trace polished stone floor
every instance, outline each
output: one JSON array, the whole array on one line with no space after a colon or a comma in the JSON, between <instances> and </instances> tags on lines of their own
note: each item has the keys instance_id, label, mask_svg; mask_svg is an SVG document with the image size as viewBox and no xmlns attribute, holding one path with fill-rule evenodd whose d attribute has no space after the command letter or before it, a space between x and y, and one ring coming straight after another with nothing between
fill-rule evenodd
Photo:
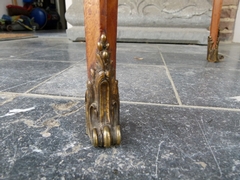
<instances>
[{"instance_id":1,"label":"polished stone floor","mask_svg":"<svg viewBox=\"0 0 240 180\"><path fill-rule=\"evenodd\" d=\"M92 147L85 132L85 121L84 98L86 87L86 69L85 42L71 42L63 35L41 33L38 38L0 42L0 167L0 180L29 179L33 180L72 179L137 179L141 180L154 179L179 179L186 180L191 179L198 180L209 179L213 180L222 179L240 179L240 44L220 44L220 54L224 54L225 58L221 63L207 63L206 58L206 46L190 45L154 44L119 43L117 50L117 73L121 102L120 115L122 131L122 145L107 149Z\"/></svg>"}]
</instances>

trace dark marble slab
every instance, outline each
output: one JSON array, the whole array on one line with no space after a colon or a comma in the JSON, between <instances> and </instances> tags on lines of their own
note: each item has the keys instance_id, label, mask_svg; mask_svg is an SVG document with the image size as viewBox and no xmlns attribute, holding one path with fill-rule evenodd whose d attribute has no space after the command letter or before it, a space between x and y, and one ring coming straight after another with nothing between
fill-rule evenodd
<instances>
[{"instance_id":1,"label":"dark marble slab","mask_svg":"<svg viewBox=\"0 0 240 180\"><path fill-rule=\"evenodd\" d=\"M117 43L117 51L122 50L120 51L125 51L127 54L129 51L146 52L158 52L159 50L157 44L139 43Z\"/></svg>"},{"instance_id":2,"label":"dark marble slab","mask_svg":"<svg viewBox=\"0 0 240 180\"><path fill-rule=\"evenodd\" d=\"M87 75L87 67L84 65L78 64L69 69L61 74L48 81L32 91L31 92L31 93L44 94L57 95L66 96L79 97L84 98L86 89Z\"/></svg>"},{"instance_id":3,"label":"dark marble slab","mask_svg":"<svg viewBox=\"0 0 240 180\"><path fill-rule=\"evenodd\" d=\"M35 31L35 33L37 36L47 38L45 37L50 38L64 38L68 39L67 38L66 30L58 29L60 30L45 30Z\"/></svg>"},{"instance_id":4,"label":"dark marble slab","mask_svg":"<svg viewBox=\"0 0 240 180\"><path fill-rule=\"evenodd\" d=\"M240 94L240 70L225 70L214 68L201 68L170 66L169 69L174 82L178 92L183 104L201 106L212 106L217 107L236 108L240 108L240 101L236 99Z\"/></svg>"},{"instance_id":5,"label":"dark marble slab","mask_svg":"<svg viewBox=\"0 0 240 180\"><path fill-rule=\"evenodd\" d=\"M44 48L46 49L41 49L38 51L21 56L18 57L18 59L38 60L59 61L74 62L72 61L79 62L85 62L86 57L85 49L74 50L68 49L62 49L50 48L48 49Z\"/></svg>"},{"instance_id":6,"label":"dark marble slab","mask_svg":"<svg viewBox=\"0 0 240 180\"><path fill-rule=\"evenodd\" d=\"M126 64L135 64L152 65L164 65L164 64L161 58L159 51L153 52L147 52L137 51L135 50L127 52L124 50L118 50L117 53L117 63Z\"/></svg>"},{"instance_id":7,"label":"dark marble slab","mask_svg":"<svg viewBox=\"0 0 240 180\"><path fill-rule=\"evenodd\" d=\"M238 61L231 57L226 55L225 56L224 58L219 61L221 62L216 63L208 62L206 58L207 57L206 54L196 54L190 53L192 54L180 53L162 53L164 59L167 65L168 66L183 67L196 68L194 67L203 68L220 68L224 70L227 69L240 69L240 61Z\"/></svg>"},{"instance_id":8,"label":"dark marble slab","mask_svg":"<svg viewBox=\"0 0 240 180\"><path fill-rule=\"evenodd\" d=\"M119 81L119 87L120 97L122 101L126 101L147 102L151 103L172 104L178 104L170 82L167 76L165 67L143 66L131 65L118 65L117 77Z\"/></svg>"},{"instance_id":9,"label":"dark marble slab","mask_svg":"<svg viewBox=\"0 0 240 180\"><path fill-rule=\"evenodd\" d=\"M192 45L176 44L159 44L158 47L160 52L165 53L163 52L168 53L176 53L193 54L207 54L207 46L196 45Z\"/></svg>"},{"instance_id":10,"label":"dark marble slab","mask_svg":"<svg viewBox=\"0 0 240 180\"><path fill-rule=\"evenodd\" d=\"M118 43L117 46L117 63L122 63L139 64L158 65L163 65L163 63L158 49L156 45L155 46L151 44L142 44L122 43ZM63 43L51 48L52 49L72 51L78 52L76 51L82 52L85 54L86 47L85 42L70 42L66 43Z\"/></svg>"},{"instance_id":11,"label":"dark marble slab","mask_svg":"<svg viewBox=\"0 0 240 180\"><path fill-rule=\"evenodd\" d=\"M0 48L9 49L26 49L33 50L31 49L39 50L43 48L48 48L53 47L60 44L68 43L70 41L66 38L33 38L29 39L14 40L8 41L1 41L0 44Z\"/></svg>"},{"instance_id":12,"label":"dark marble slab","mask_svg":"<svg viewBox=\"0 0 240 180\"><path fill-rule=\"evenodd\" d=\"M16 58L14 59L21 57L19 56L26 54L35 52L34 51L34 49L26 49L28 48L24 49L23 48L19 49L6 49L2 48L0 54L0 60L5 60L10 58L11 59Z\"/></svg>"},{"instance_id":13,"label":"dark marble slab","mask_svg":"<svg viewBox=\"0 0 240 180\"><path fill-rule=\"evenodd\" d=\"M70 63L52 62L47 62L25 61L13 61L10 60L6 61L0 61L0 91L19 92L24 92L30 89L36 85L51 77L53 75L67 68L71 65Z\"/></svg>"},{"instance_id":14,"label":"dark marble slab","mask_svg":"<svg viewBox=\"0 0 240 180\"><path fill-rule=\"evenodd\" d=\"M240 179L240 155L239 120L240 112L234 112L215 110L209 110L141 105L133 105L121 104L122 143L119 147L115 147L107 149L95 148L91 146L88 138L85 133L85 114L83 106L84 102L80 101L46 99L17 97L13 100L1 106L0 113L1 130L0 137L1 141L0 152L0 158L1 168L0 175L1 179L98 179L184 179ZM23 112L16 113L16 109ZM12 112L17 114L8 114Z\"/></svg>"},{"instance_id":15,"label":"dark marble slab","mask_svg":"<svg viewBox=\"0 0 240 180\"><path fill-rule=\"evenodd\" d=\"M67 41L69 42L58 44L58 45L53 47L53 49L64 50L72 50L81 51L86 50L86 46L85 42L77 42Z\"/></svg>"},{"instance_id":16,"label":"dark marble slab","mask_svg":"<svg viewBox=\"0 0 240 180\"><path fill-rule=\"evenodd\" d=\"M206 57L207 57L206 54L198 54L176 53L171 53L165 52L167 53L162 53L162 55L168 67L173 65L181 67L191 66L196 67L207 67L213 63L211 63L207 62Z\"/></svg>"},{"instance_id":17,"label":"dark marble slab","mask_svg":"<svg viewBox=\"0 0 240 180\"><path fill-rule=\"evenodd\" d=\"M232 49L233 50L219 50L219 54L223 55L223 56L232 60L238 61L239 63L240 59L240 52L236 50Z\"/></svg>"},{"instance_id":18,"label":"dark marble slab","mask_svg":"<svg viewBox=\"0 0 240 180\"><path fill-rule=\"evenodd\" d=\"M145 66L135 65L122 65L117 64L117 79L119 82L119 87L120 99L123 101L149 102L154 103L177 104L177 102L173 91L170 82L167 77L166 72L164 67ZM68 96L72 96L84 98L85 96L87 78L86 67L81 65L77 65L72 68L66 71L60 75L54 78L42 85L32 91L32 93L44 94L59 95Z\"/></svg>"}]
</instances>

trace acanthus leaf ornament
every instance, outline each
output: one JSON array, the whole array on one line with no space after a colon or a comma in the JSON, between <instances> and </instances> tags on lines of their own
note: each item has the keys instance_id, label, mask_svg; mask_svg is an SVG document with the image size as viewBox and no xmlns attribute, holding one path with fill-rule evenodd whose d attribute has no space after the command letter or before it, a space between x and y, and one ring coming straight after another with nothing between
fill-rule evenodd
<instances>
[{"instance_id":1,"label":"acanthus leaf ornament","mask_svg":"<svg viewBox=\"0 0 240 180\"><path fill-rule=\"evenodd\" d=\"M213 63L221 62L219 61L225 57L223 55L219 55L218 51L219 43L219 34L220 34L218 31L218 38L215 46L214 47L214 43L211 36L208 37L208 41L207 56L207 60L210 62L215 62Z\"/></svg>"},{"instance_id":2,"label":"acanthus leaf ornament","mask_svg":"<svg viewBox=\"0 0 240 180\"><path fill-rule=\"evenodd\" d=\"M109 147L113 145L119 145L121 142L121 131L119 121L119 108L120 106L118 88L118 82L115 78L115 71L112 65L112 62L110 58L110 53L108 50L110 45L107 41L106 35L102 34L98 43L98 52L96 55L97 60L95 69L91 69L91 80L88 80L87 85L87 89L85 97L86 117L86 121L87 133L95 147Z\"/></svg>"}]
</instances>

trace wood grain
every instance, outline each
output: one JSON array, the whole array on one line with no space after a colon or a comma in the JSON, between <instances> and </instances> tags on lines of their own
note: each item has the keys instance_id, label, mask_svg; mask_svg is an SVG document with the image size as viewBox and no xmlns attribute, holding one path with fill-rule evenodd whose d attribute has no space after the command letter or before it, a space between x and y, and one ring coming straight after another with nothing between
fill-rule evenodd
<instances>
[{"instance_id":1,"label":"wood grain","mask_svg":"<svg viewBox=\"0 0 240 180\"><path fill-rule=\"evenodd\" d=\"M107 37L107 41L110 43L109 51L111 55L111 59L113 62L113 66L115 70L116 68L116 48L117 26L117 16L118 0L85 0L84 3L84 17L85 25L86 47L87 64L88 72L88 78L91 79L90 70L95 68L96 61L97 45L98 42L101 34L105 33Z\"/></svg>"},{"instance_id":2,"label":"wood grain","mask_svg":"<svg viewBox=\"0 0 240 180\"><path fill-rule=\"evenodd\" d=\"M217 44L218 38L218 36L220 21L221 12L223 1L224 0L214 0L213 5L212 15L210 31L210 35L212 39L214 44L213 43L213 47L214 49Z\"/></svg>"}]
</instances>

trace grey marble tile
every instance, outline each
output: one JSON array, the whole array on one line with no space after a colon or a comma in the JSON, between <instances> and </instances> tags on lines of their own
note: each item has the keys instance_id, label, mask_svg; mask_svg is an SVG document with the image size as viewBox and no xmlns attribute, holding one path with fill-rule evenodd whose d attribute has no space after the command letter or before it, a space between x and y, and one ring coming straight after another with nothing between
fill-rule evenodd
<instances>
[{"instance_id":1,"label":"grey marble tile","mask_svg":"<svg viewBox=\"0 0 240 180\"><path fill-rule=\"evenodd\" d=\"M107 149L95 148L91 146L88 138L85 133L85 114L82 101L60 100L31 98L17 97L0 108L1 121L0 134L1 143L0 152L0 158L1 168L0 175L2 179L123 179L203 179L240 179L240 157L239 153L240 149L239 130L239 118L240 112L221 111L181 108L135 105L121 104L121 111L122 143L120 146ZM21 112L9 115L9 110L16 109L22 110Z\"/></svg>"},{"instance_id":2,"label":"grey marble tile","mask_svg":"<svg viewBox=\"0 0 240 180\"><path fill-rule=\"evenodd\" d=\"M42 62L20 61L13 61L10 60L6 61L0 61L0 91L19 92L24 92L38 84L49 78L54 74L59 72L67 68L71 65L70 63L50 62Z\"/></svg>"},{"instance_id":3,"label":"grey marble tile","mask_svg":"<svg viewBox=\"0 0 240 180\"><path fill-rule=\"evenodd\" d=\"M84 65L76 65L74 66L58 76L57 76L49 81L48 81L32 91L32 93L43 94L57 95L66 96L80 97L84 98L86 89L87 75L87 67Z\"/></svg>"},{"instance_id":4,"label":"grey marble tile","mask_svg":"<svg viewBox=\"0 0 240 180\"><path fill-rule=\"evenodd\" d=\"M162 53L164 59L167 65L168 66L183 67L196 68L194 67L205 68L212 68L231 69L240 69L240 61L238 61L228 56L226 56L217 63L208 62L206 58L207 57L206 54L194 54L176 53Z\"/></svg>"},{"instance_id":5,"label":"grey marble tile","mask_svg":"<svg viewBox=\"0 0 240 180\"><path fill-rule=\"evenodd\" d=\"M152 102L154 103L177 104L176 99L169 80L168 79L166 73L165 68L161 67L138 66L134 66L117 65L117 79L119 82L119 87L120 99L123 101ZM33 91L33 93L44 94L59 95L70 96L74 96L84 98L85 96L87 77L86 66L77 65L67 71L45 83Z\"/></svg>"},{"instance_id":6,"label":"grey marble tile","mask_svg":"<svg viewBox=\"0 0 240 180\"><path fill-rule=\"evenodd\" d=\"M157 44L150 44L130 43L119 43L118 41L117 46L117 52L120 51L124 51L128 53L132 51L141 52L157 52L159 51L158 46ZM76 42L69 41L62 43L54 47L54 48L65 49L76 49L83 48L85 49L86 47L86 43L84 41Z\"/></svg>"},{"instance_id":7,"label":"grey marble tile","mask_svg":"<svg viewBox=\"0 0 240 180\"><path fill-rule=\"evenodd\" d=\"M18 57L18 59L41 60L55 61L59 61L74 62L72 61L79 62L85 62L85 49L76 50L66 49L62 49L48 48L50 49L45 49L37 51L24 55Z\"/></svg>"},{"instance_id":8,"label":"grey marble tile","mask_svg":"<svg viewBox=\"0 0 240 180\"><path fill-rule=\"evenodd\" d=\"M119 87L120 97L122 101L126 101L147 102L153 103L172 104L178 104L175 96L170 82L166 74L166 71L164 67L144 66L140 66L134 65L130 66L124 65L119 65L117 72L117 78L119 81Z\"/></svg>"},{"instance_id":9,"label":"grey marble tile","mask_svg":"<svg viewBox=\"0 0 240 180\"><path fill-rule=\"evenodd\" d=\"M219 49L219 54L222 54L226 56L224 57L230 57L232 59L240 61L240 44L234 43L230 44L220 44Z\"/></svg>"},{"instance_id":10,"label":"grey marble tile","mask_svg":"<svg viewBox=\"0 0 240 180\"><path fill-rule=\"evenodd\" d=\"M238 53L232 52L234 53L230 52L226 52L222 51L218 54L220 54L229 59L234 60L239 62L240 60L240 53Z\"/></svg>"},{"instance_id":11,"label":"grey marble tile","mask_svg":"<svg viewBox=\"0 0 240 180\"><path fill-rule=\"evenodd\" d=\"M180 67L174 66L176 67L169 67L170 73L172 77L183 104L191 105L204 106L224 107L231 108L240 108L240 101L237 100L237 97L240 96L240 70L225 70L214 68L198 68Z\"/></svg>"},{"instance_id":12,"label":"grey marble tile","mask_svg":"<svg viewBox=\"0 0 240 180\"><path fill-rule=\"evenodd\" d=\"M239 52L240 47L240 43L226 43L220 42L219 48L220 52L221 50L230 51L236 51L237 52L238 51Z\"/></svg>"},{"instance_id":13,"label":"grey marble tile","mask_svg":"<svg viewBox=\"0 0 240 180\"><path fill-rule=\"evenodd\" d=\"M67 38L66 30L42 30L38 31L35 31L35 34L40 37L44 37L47 38L45 37L52 38Z\"/></svg>"},{"instance_id":14,"label":"grey marble tile","mask_svg":"<svg viewBox=\"0 0 240 180\"><path fill-rule=\"evenodd\" d=\"M8 94L1 92L0 93L0 106L1 106L7 103L12 101L16 96L17 95L12 94Z\"/></svg>"},{"instance_id":15,"label":"grey marble tile","mask_svg":"<svg viewBox=\"0 0 240 180\"><path fill-rule=\"evenodd\" d=\"M43 48L46 48L53 47L60 44L68 43L69 40L66 38L33 38L31 39L23 39L19 40L5 41L1 41L0 44L0 48L9 49L24 49L28 48L29 50L36 49L34 50L39 50Z\"/></svg>"},{"instance_id":16,"label":"grey marble tile","mask_svg":"<svg viewBox=\"0 0 240 180\"><path fill-rule=\"evenodd\" d=\"M26 49L20 48L22 49L7 49L1 48L0 56L0 60L5 60L9 58L18 58L22 55L30 53L33 53L34 51L34 49L30 49L24 48Z\"/></svg>"},{"instance_id":17,"label":"grey marble tile","mask_svg":"<svg viewBox=\"0 0 240 180\"><path fill-rule=\"evenodd\" d=\"M58 45L53 47L54 49L63 50L67 50L65 49L69 50L84 51L86 50L86 46L85 42L77 42L67 41L69 42L58 44Z\"/></svg>"},{"instance_id":18,"label":"grey marble tile","mask_svg":"<svg viewBox=\"0 0 240 180\"><path fill-rule=\"evenodd\" d=\"M129 51L133 51L148 52L157 52L159 51L158 46L157 44L140 43L117 43L117 50L125 51L127 54Z\"/></svg>"},{"instance_id":19,"label":"grey marble tile","mask_svg":"<svg viewBox=\"0 0 240 180\"><path fill-rule=\"evenodd\" d=\"M181 66L185 67L187 66L200 67L205 67L213 63L208 63L206 59L207 55L205 54L196 54L178 53L173 53L175 52L170 53L166 52L167 53L162 53L164 59L168 67L169 66L173 65L177 66Z\"/></svg>"},{"instance_id":20,"label":"grey marble tile","mask_svg":"<svg viewBox=\"0 0 240 180\"><path fill-rule=\"evenodd\" d=\"M153 52L144 52L137 50L139 51L134 50L127 52L124 50L118 50L117 53L117 63L130 64L135 64L152 65L164 65L164 64L161 58L159 51Z\"/></svg>"},{"instance_id":21,"label":"grey marble tile","mask_svg":"<svg viewBox=\"0 0 240 180\"><path fill-rule=\"evenodd\" d=\"M207 56L207 46L193 45L189 45L177 44L173 45L175 44L160 44L158 45L160 52L165 53L163 52L168 53L176 53L193 54L206 54Z\"/></svg>"}]
</instances>

